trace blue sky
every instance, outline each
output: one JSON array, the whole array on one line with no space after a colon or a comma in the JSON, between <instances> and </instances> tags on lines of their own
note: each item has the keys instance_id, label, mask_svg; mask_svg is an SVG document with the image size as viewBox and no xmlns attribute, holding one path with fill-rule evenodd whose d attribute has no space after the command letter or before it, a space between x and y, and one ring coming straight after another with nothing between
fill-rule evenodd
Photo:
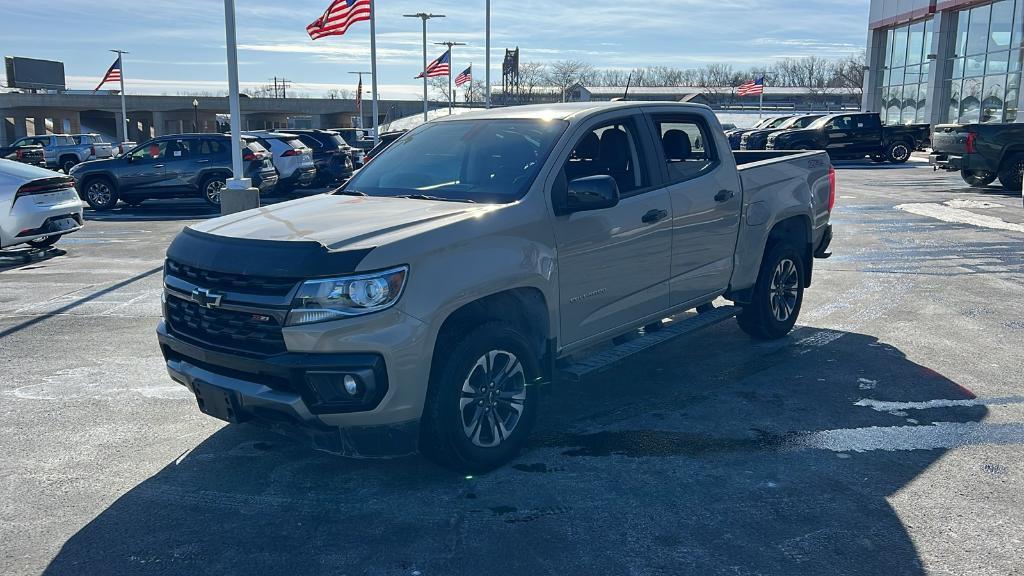
<instances>
[{"instance_id":1,"label":"blue sky","mask_svg":"<svg viewBox=\"0 0 1024 576\"><path fill-rule=\"evenodd\" d=\"M588 1L492 0L492 65L499 68L491 75L500 81L500 58L505 47L521 47L523 61L583 60L604 68L657 65L689 67L718 62L746 68L781 58L807 56L838 57L864 50L869 0L705 0ZM123 48L131 52L124 62L128 93L169 94L192 90L219 92L226 89L223 8L221 0L35 0L5 11L4 34L0 44L1 54L64 60L69 88L91 89L113 59L107 48ZM294 81L293 92L317 95L331 88L354 88L355 78L346 72L369 69L369 23L356 24L345 37L310 41L303 28L325 9L330 0L236 0L241 81L246 86L264 84L274 75ZM454 40L470 44L456 49L453 65L457 72L473 61L477 78L483 78L484 46L484 0L455 1L377 0L379 74L382 98L415 98L418 84L412 79L422 65L420 23L401 14L423 11L446 14L447 18L429 22L428 42ZM431 59L444 49L430 45Z\"/></svg>"}]
</instances>

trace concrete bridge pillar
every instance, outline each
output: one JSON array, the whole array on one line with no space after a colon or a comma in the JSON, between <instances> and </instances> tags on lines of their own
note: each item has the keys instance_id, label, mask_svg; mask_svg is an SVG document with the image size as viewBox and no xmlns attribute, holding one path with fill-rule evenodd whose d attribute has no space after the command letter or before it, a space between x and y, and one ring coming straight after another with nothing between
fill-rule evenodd
<instances>
[{"instance_id":1,"label":"concrete bridge pillar","mask_svg":"<svg viewBox=\"0 0 1024 576\"><path fill-rule=\"evenodd\" d=\"M47 135L46 119L45 117L33 117L34 133L35 136Z\"/></svg>"},{"instance_id":2,"label":"concrete bridge pillar","mask_svg":"<svg viewBox=\"0 0 1024 576\"><path fill-rule=\"evenodd\" d=\"M158 137L166 134L166 118L164 112L153 111L153 126L154 136Z\"/></svg>"},{"instance_id":3,"label":"concrete bridge pillar","mask_svg":"<svg viewBox=\"0 0 1024 576\"><path fill-rule=\"evenodd\" d=\"M26 117L22 115L14 115L14 139L18 139L27 136L27 132Z\"/></svg>"},{"instance_id":4,"label":"concrete bridge pillar","mask_svg":"<svg viewBox=\"0 0 1024 576\"><path fill-rule=\"evenodd\" d=\"M129 139L126 133L127 125L126 118L122 115L120 111L115 111L114 115L117 131L117 138L119 142L124 142L129 140Z\"/></svg>"}]
</instances>

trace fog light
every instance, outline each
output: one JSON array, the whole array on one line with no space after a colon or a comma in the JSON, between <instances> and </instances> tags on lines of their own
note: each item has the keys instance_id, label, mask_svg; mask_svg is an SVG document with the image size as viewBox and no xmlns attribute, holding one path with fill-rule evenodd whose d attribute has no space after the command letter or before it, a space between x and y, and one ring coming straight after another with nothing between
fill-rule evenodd
<instances>
[{"instance_id":1,"label":"fog light","mask_svg":"<svg viewBox=\"0 0 1024 576\"><path fill-rule=\"evenodd\" d=\"M351 375L345 375L343 381L344 387L346 392L351 396L357 396L360 392L360 387L359 382L356 378Z\"/></svg>"}]
</instances>

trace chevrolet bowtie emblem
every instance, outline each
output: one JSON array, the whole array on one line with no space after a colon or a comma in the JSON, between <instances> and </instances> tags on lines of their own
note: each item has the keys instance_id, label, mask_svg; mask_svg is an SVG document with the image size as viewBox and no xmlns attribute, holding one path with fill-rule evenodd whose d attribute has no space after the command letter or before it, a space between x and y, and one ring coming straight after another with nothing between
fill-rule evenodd
<instances>
[{"instance_id":1,"label":"chevrolet bowtie emblem","mask_svg":"<svg viewBox=\"0 0 1024 576\"><path fill-rule=\"evenodd\" d=\"M191 300L200 306L209 309L220 307L223 295L214 293L206 289L195 288L191 294Z\"/></svg>"}]
</instances>

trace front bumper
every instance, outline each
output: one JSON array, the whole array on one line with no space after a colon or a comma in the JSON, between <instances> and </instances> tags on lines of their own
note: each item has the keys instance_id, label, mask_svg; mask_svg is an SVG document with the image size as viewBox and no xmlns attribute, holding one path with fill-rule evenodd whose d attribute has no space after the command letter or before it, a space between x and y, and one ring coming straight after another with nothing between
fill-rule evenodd
<instances>
[{"instance_id":1,"label":"front bumper","mask_svg":"<svg viewBox=\"0 0 1024 576\"><path fill-rule=\"evenodd\" d=\"M389 381L383 357L373 354L332 354L288 353L265 357L251 357L214 351L193 344L168 331L166 323L161 321L156 331L170 376L194 393L202 412L229 422L252 422L267 426L285 434L307 438L318 449L350 457L392 457L415 453L418 442L418 420L374 425L341 426L336 423L338 415L375 410L387 394ZM340 392L336 386L342 374L355 374L367 385L366 402L358 404L339 399Z\"/></svg>"}]
</instances>

